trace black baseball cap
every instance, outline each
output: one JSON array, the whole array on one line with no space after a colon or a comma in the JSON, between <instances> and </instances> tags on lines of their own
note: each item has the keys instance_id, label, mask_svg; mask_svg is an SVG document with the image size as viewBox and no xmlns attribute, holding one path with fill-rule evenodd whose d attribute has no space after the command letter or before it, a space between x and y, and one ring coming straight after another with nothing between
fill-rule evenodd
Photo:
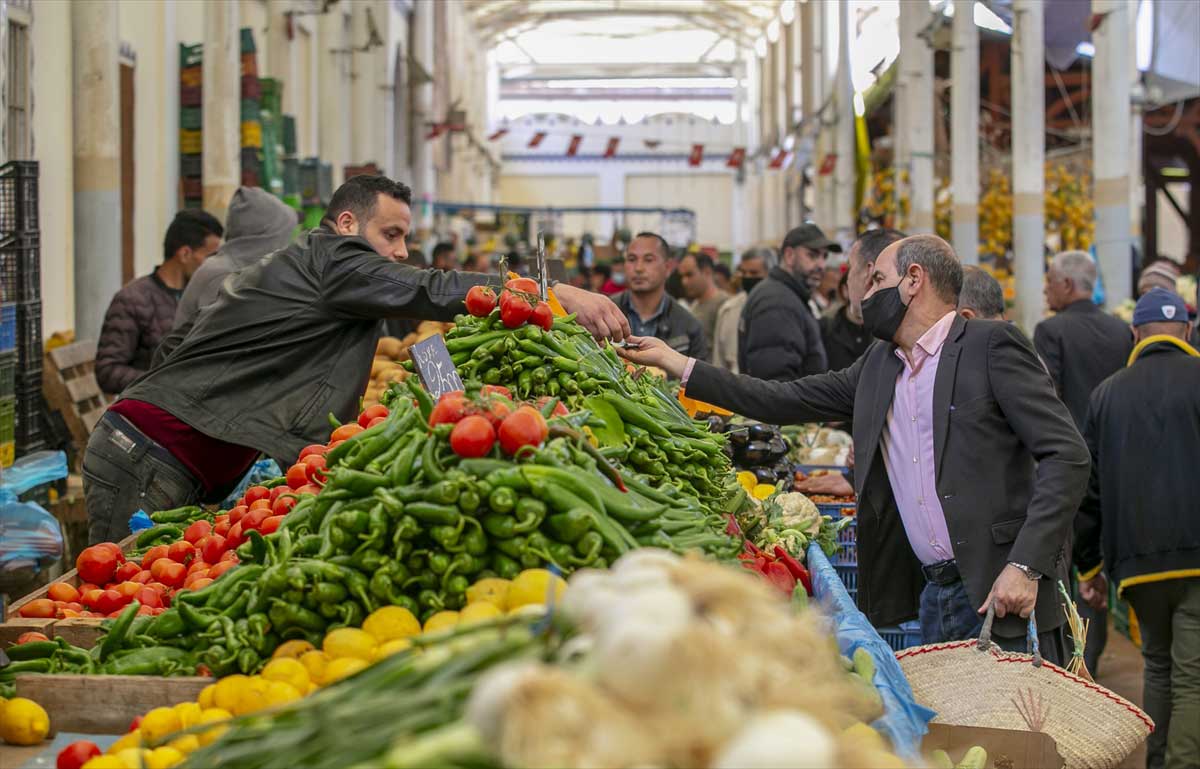
<instances>
[{"instance_id":1,"label":"black baseball cap","mask_svg":"<svg viewBox=\"0 0 1200 769\"><path fill-rule=\"evenodd\" d=\"M829 239L815 223L807 222L790 230L785 237L781 249L792 247L802 246L815 251L827 250L842 253L841 245Z\"/></svg>"}]
</instances>

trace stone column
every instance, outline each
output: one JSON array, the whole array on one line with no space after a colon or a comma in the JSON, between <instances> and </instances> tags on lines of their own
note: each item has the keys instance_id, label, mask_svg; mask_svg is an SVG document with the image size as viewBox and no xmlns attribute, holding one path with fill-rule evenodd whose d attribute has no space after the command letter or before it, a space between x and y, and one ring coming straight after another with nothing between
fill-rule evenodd
<instances>
[{"instance_id":1,"label":"stone column","mask_svg":"<svg viewBox=\"0 0 1200 769\"><path fill-rule=\"evenodd\" d=\"M434 71L434 24L435 0L415 0L412 21L414 28L411 37L414 57L422 72L413 67L410 75L413 91L414 114L412 123L414 132L412 180L414 195L414 229L433 226L432 202L437 198L437 182L431 143L424 139L429 129L427 123L439 119L433 115L434 92L432 79Z\"/></svg>"},{"instance_id":2,"label":"stone column","mask_svg":"<svg viewBox=\"0 0 1200 769\"><path fill-rule=\"evenodd\" d=\"M951 151L952 173L952 239L955 250L963 264L978 264L978 244L979 154L979 36L973 17L974 2L970 0L955 0L952 35L951 66Z\"/></svg>"},{"instance_id":3,"label":"stone column","mask_svg":"<svg viewBox=\"0 0 1200 769\"><path fill-rule=\"evenodd\" d=\"M203 101L202 137L203 141L203 208L223 221L230 199L240 185L241 177L240 151L240 43L238 2L209 2L204 4Z\"/></svg>"},{"instance_id":4,"label":"stone column","mask_svg":"<svg viewBox=\"0 0 1200 769\"><path fill-rule=\"evenodd\" d=\"M850 24L849 2L838 3L838 13L834 21L838 28L837 66L835 102L836 162L834 175L833 216L831 237L846 247L854 240L856 233L857 212L855 208L856 176L856 126L850 52L854 31Z\"/></svg>"},{"instance_id":5,"label":"stone column","mask_svg":"<svg viewBox=\"0 0 1200 769\"><path fill-rule=\"evenodd\" d=\"M904 121L898 124L908 152L910 211L907 229L910 233L931 233L934 229L934 173L933 154L934 148L933 117L933 53L927 42L919 34L931 19L928 5L920 2L901 2L900 7L900 48L899 59L903 88L899 93L904 101L902 116Z\"/></svg>"},{"instance_id":6,"label":"stone column","mask_svg":"<svg viewBox=\"0 0 1200 769\"><path fill-rule=\"evenodd\" d=\"M1133 295L1131 268L1130 192L1131 102L1131 72L1136 65L1129 34L1133 6L1125 0L1093 0L1094 11L1103 15L1100 25L1092 34L1096 50L1093 65L1097 84L1104 84L1093 92L1093 156L1096 229L1095 248L1109 306L1114 306Z\"/></svg>"},{"instance_id":7,"label":"stone column","mask_svg":"<svg viewBox=\"0 0 1200 769\"><path fill-rule=\"evenodd\" d=\"M1043 317L1044 247L1044 108L1045 91L1044 68L1044 20L1041 0L1014 0L1011 57L1012 88L1013 240L1016 304L1016 321L1026 333L1032 335L1035 326Z\"/></svg>"}]
</instances>

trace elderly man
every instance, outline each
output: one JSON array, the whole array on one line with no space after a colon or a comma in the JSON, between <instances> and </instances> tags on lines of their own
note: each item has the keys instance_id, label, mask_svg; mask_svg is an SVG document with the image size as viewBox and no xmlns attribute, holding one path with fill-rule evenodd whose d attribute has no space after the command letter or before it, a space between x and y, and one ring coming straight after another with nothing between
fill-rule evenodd
<instances>
[{"instance_id":1,"label":"elderly man","mask_svg":"<svg viewBox=\"0 0 1200 769\"><path fill-rule=\"evenodd\" d=\"M992 637L1002 648L1024 651L1028 617L1035 611L1043 655L1054 661L1064 660L1062 618L1056 584L1066 577L1068 532L1088 477L1088 451L1026 338L1009 323L964 320L956 311L963 273L951 246L935 236L919 234L885 247L872 268L862 309L865 327L880 341L848 369L779 383L737 376L679 354L652 340L632 338L638 348L622 351L626 358L682 377L687 395L756 419L780 423L851 420L857 459L855 478L858 493L859 605L876 626L892 625L919 616L925 643L977 637L989 606L997 613Z\"/></svg>"},{"instance_id":2,"label":"elderly man","mask_svg":"<svg viewBox=\"0 0 1200 769\"><path fill-rule=\"evenodd\" d=\"M994 277L984 270L976 266L970 265L963 267L963 285L959 300L958 311L965 319L1004 320L1005 304L1002 287Z\"/></svg>"}]
</instances>

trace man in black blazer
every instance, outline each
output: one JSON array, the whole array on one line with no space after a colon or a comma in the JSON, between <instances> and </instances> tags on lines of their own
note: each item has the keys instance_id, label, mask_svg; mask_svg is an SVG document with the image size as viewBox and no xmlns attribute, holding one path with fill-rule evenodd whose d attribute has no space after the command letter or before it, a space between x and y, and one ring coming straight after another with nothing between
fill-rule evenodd
<instances>
[{"instance_id":1,"label":"man in black blazer","mask_svg":"<svg viewBox=\"0 0 1200 769\"><path fill-rule=\"evenodd\" d=\"M993 602L997 613L992 638L1007 649L1025 651L1026 618L1035 611L1045 657L1063 661L1063 621L1056 581L1066 578L1068 533L1088 479L1090 460L1087 449L1027 339L1009 323L965 319L955 313L963 270L950 246L937 236L919 234L890 245L876 261L862 309L866 328L882 341L847 369L785 382L769 382L733 374L687 358L652 340L633 338L638 347L622 353L635 363L658 366L683 379L687 395L773 424L852 419L858 496L859 605L877 627L920 617L925 643L978 636L985 608Z\"/></svg>"}]
</instances>

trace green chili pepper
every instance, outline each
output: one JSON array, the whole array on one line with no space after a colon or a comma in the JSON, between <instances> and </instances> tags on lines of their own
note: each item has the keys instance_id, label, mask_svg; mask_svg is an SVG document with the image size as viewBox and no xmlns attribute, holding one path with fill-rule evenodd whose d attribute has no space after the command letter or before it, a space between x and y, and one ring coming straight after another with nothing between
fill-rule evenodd
<instances>
[{"instance_id":1,"label":"green chili pepper","mask_svg":"<svg viewBox=\"0 0 1200 769\"><path fill-rule=\"evenodd\" d=\"M501 553L494 553L491 557L490 566L497 576L503 579L513 579L521 572L521 567L518 562Z\"/></svg>"},{"instance_id":2,"label":"green chili pepper","mask_svg":"<svg viewBox=\"0 0 1200 769\"><path fill-rule=\"evenodd\" d=\"M413 437L405 443L403 448L396 457L388 471L389 486L403 486L408 484L412 477L415 461L422 444L422 438Z\"/></svg>"},{"instance_id":3,"label":"green chili pepper","mask_svg":"<svg viewBox=\"0 0 1200 769\"><path fill-rule=\"evenodd\" d=\"M558 541L571 544L577 543L583 535L590 531L592 518L591 512L585 509L571 509L565 512L557 513L546 518L546 527L551 536Z\"/></svg>"},{"instance_id":4,"label":"green chili pepper","mask_svg":"<svg viewBox=\"0 0 1200 769\"><path fill-rule=\"evenodd\" d=\"M122 647L135 617L141 605L138 601L134 600L123 610L110 627L100 646L99 659L105 661Z\"/></svg>"},{"instance_id":5,"label":"green chili pepper","mask_svg":"<svg viewBox=\"0 0 1200 769\"><path fill-rule=\"evenodd\" d=\"M441 505L450 505L455 503L458 499L460 492L459 485L453 481L443 480L428 487L424 496L424 501Z\"/></svg>"},{"instance_id":6,"label":"green chili pepper","mask_svg":"<svg viewBox=\"0 0 1200 769\"><path fill-rule=\"evenodd\" d=\"M298 605L290 605L282 599L272 599L272 605L268 613L272 625L277 628L299 627L304 630L319 632L324 630L327 623L318 615Z\"/></svg>"},{"instance_id":7,"label":"green chili pepper","mask_svg":"<svg viewBox=\"0 0 1200 769\"><path fill-rule=\"evenodd\" d=\"M493 489L488 499L488 503L491 510L496 513L505 514L512 512L516 506L518 498L516 491L509 487L500 485Z\"/></svg>"},{"instance_id":8,"label":"green chili pepper","mask_svg":"<svg viewBox=\"0 0 1200 769\"><path fill-rule=\"evenodd\" d=\"M188 505L168 510L157 511L150 514L150 519L156 524L179 523L193 520L202 516L203 512L201 507L194 505Z\"/></svg>"},{"instance_id":9,"label":"green chili pepper","mask_svg":"<svg viewBox=\"0 0 1200 769\"><path fill-rule=\"evenodd\" d=\"M348 593L344 586L338 583L332 582L317 582L313 586L310 592L312 599L318 603L325 603L336 604L346 600Z\"/></svg>"},{"instance_id":10,"label":"green chili pepper","mask_svg":"<svg viewBox=\"0 0 1200 769\"><path fill-rule=\"evenodd\" d=\"M405 513L424 524L441 525L460 525L462 517L458 509L454 507L423 502L414 502L405 506Z\"/></svg>"},{"instance_id":11,"label":"green chili pepper","mask_svg":"<svg viewBox=\"0 0 1200 769\"><path fill-rule=\"evenodd\" d=\"M572 556L568 558L569 562L578 566L586 566L594 564L605 544L602 536L598 532L588 531L574 544L578 557Z\"/></svg>"},{"instance_id":12,"label":"green chili pepper","mask_svg":"<svg viewBox=\"0 0 1200 769\"><path fill-rule=\"evenodd\" d=\"M177 541L183 537L184 531L180 526L168 523L163 523L147 529L140 533L134 546L139 549L146 549L162 541Z\"/></svg>"}]
</instances>

